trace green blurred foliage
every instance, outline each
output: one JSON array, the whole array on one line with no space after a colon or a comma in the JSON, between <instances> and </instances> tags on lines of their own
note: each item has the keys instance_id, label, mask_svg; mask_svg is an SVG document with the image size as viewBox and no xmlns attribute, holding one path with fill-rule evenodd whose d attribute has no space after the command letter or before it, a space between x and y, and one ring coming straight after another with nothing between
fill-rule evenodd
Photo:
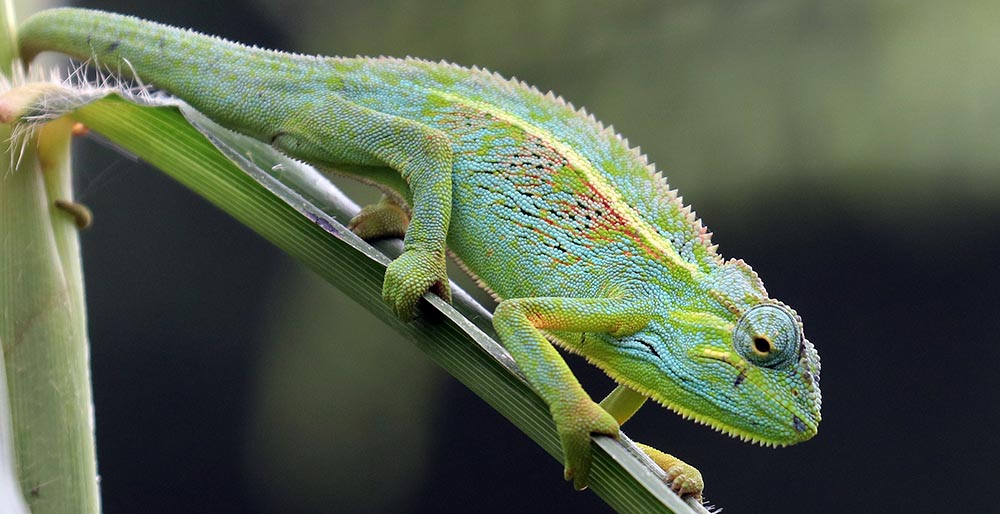
<instances>
[{"instance_id":1,"label":"green blurred foliage","mask_svg":"<svg viewBox=\"0 0 1000 514\"><path fill-rule=\"evenodd\" d=\"M277 512L332 512L372 513L400 511L424 485L428 447L439 402L437 393L443 374L414 346L399 342L397 334L306 269L291 267L273 291L273 300L263 324L261 367L255 374L257 407L252 410L247 441L247 463L262 499Z\"/></svg>"},{"instance_id":2,"label":"green blurred foliage","mask_svg":"<svg viewBox=\"0 0 1000 514\"><path fill-rule=\"evenodd\" d=\"M409 55L483 66L563 95L642 145L687 197L718 203L756 189L795 189L797 183L822 184L859 203L876 203L887 195L908 198L943 193L992 203L1000 189L1000 155L994 143L1000 124L1000 42L996 35L1000 3L984 0L962 2L857 0L839 2L764 0L745 2L714 1L560 2L372 1L332 2L258 0L267 14L279 20L300 50L331 55ZM899 202L887 201L888 215L898 215ZM919 200L901 204L921 210Z\"/></svg>"}]
</instances>

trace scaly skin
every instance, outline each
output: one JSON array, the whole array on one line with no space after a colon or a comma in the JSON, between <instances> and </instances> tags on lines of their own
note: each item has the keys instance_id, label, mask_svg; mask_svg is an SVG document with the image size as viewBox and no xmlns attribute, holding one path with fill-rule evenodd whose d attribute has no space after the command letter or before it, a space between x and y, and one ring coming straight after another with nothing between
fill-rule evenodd
<instances>
[{"instance_id":1,"label":"scaly skin","mask_svg":"<svg viewBox=\"0 0 1000 514\"><path fill-rule=\"evenodd\" d=\"M446 245L466 269L501 300L493 324L531 384L548 403L563 444L567 477L580 489L588 483L591 433L614 435L647 396L683 415L729 434L767 445L790 445L813 437L820 420L819 359L793 310L768 296L756 274L741 260L724 261L711 244L709 233L636 149L593 118L552 95L479 69L413 59L323 58L261 50L133 18L93 11L57 8L31 17L20 30L20 45L26 59L50 49L127 73L180 97L222 125L261 140L290 155L328 171L349 174L383 188L388 197L351 223L366 238L405 232L405 251L387 270L383 295L401 317L411 317L419 297L429 289L447 298ZM622 385L600 407L585 393L551 342L584 356ZM649 453L667 469L671 485L682 493L700 495L702 482L696 469L650 448ZM392 179L391 169L405 180Z\"/></svg>"}]
</instances>

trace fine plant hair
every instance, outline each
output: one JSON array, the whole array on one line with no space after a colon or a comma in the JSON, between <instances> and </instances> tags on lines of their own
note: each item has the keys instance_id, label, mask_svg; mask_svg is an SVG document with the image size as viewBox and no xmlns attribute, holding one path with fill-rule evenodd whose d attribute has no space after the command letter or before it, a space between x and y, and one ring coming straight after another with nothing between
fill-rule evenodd
<instances>
[{"instance_id":1,"label":"fine plant hair","mask_svg":"<svg viewBox=\"0 0 1000 514\"><path fill-rule=\"evenodd\" d=\"M26 68L18 61L13 68L14 73L12 78L0 76L0 94L16 87L30 85L36 94L21 105L18 113L6 112L0 113L0 118L17 121L13 124L7 150L10 156L10 169L15 170L20 165L27 146L40 127L74 109L113 94L120 96L132 102L142 105L156 104L163 105L172 101L168 95L154 92L154 88L140 80L128 60L121 60L128 69L125 73L121 64L115 69L103 66L94 58L75 64L64 78L61 68L47 68L33 64Z\"/></svg>"}]
</instances>

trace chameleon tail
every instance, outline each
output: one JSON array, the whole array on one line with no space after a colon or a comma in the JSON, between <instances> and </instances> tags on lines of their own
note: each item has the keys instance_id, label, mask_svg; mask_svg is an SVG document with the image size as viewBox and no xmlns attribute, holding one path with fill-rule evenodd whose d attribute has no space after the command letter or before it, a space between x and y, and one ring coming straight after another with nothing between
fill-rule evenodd
<instances>
[{"instance_id":1,"label":"chameleon tail","mask_svg":"<svg viewBox=\"0 0 1000 514\"><path fill-rule=\"evenodd\" d=\"M295 110L295 91L289 91L289 76L301 75L305 68L323 61L313 57L299 56L245 46L218 38L133 17L83 9L61 8L42 11L25 21L19 31L19 44L24 60L29 61L44 51L57 51L81 60L88 60L115 73L130 76L176 95L216 121L251 136L265 140L269 137L264 127L275 126L275 121ZM243 101L251 95L255 95L254 102ZM251 102L259 107L251 110ZM280 89L283 94L273 94Z\"/></svg>"}]
</instances>

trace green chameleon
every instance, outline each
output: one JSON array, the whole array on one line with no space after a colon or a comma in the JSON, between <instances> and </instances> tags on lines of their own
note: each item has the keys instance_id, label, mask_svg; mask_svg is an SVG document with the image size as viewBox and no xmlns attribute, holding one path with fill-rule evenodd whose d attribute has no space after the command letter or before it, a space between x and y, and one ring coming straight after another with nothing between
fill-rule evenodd
<instances>
[{"instance_id":1,"label":"green chameleon","mask_svg":"<svg viewBox=\"0 0 1000 514\"><path fill-rule=\"evenodd\" d=\"M703 225L636 148L587 114L554 95L480 69L408 58L326 58L263 50L135 18L89 10L57 9L36 14L21 27L19 41L25 60L50 49L123 71L179 97L224 126L268 143L282 152L327 171L348 175L379 187L385 195L378 204L364 208L349 225L364 238L404 235L404 252L386 269L383 298L400 317L411 318L420 297L429 290L449 300L446 251L500 300L494 319L495 329L536 392L547 402L563 447L566 477L579 489L587 486L592 433L616 437L622 424L650 397L681 415L743 439L770 446L795 444L815 436L820 419L819 358L793 309L769 297L757 275L741 260L722 260ZM621 385L599 405L590 399L554 347L583 355ZM643 445L678 493L699 496L703 488L700 472L676 458Z\"/></svg>"}]
</instances>

